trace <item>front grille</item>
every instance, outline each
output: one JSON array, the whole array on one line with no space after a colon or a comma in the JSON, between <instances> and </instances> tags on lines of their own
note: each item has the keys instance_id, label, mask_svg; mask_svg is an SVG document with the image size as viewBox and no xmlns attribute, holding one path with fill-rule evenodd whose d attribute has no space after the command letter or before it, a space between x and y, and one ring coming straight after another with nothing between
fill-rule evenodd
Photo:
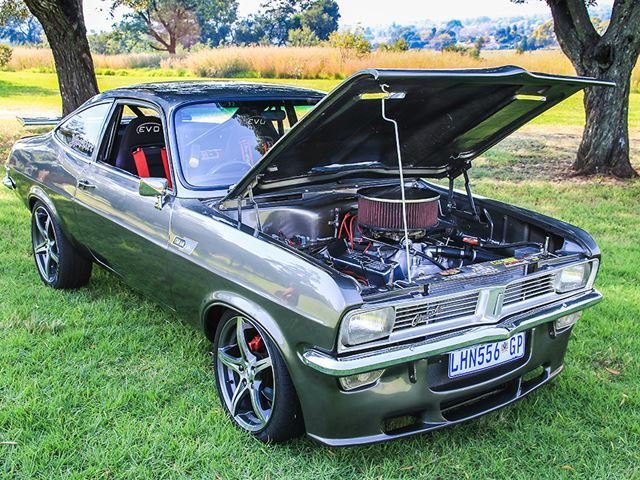
<instances>
[{"instance_id":1,"label":"front grille","mask_svg":"<svg viewBox=\"0 0 640 480\"><path fill-rule=\"evenodd\" d=\"M547 274L512 284L506 287L503 305L509 305L552 293L555 291L553 284L553 274Z\"/></svg>"},{"instance_id":2,"label":"front grille","mask_svg":"<svg viewBox=\"0 0 640 480\"><path fill-rule=\"evenodd\" d=\"M464 317L475 315L480 292L476 292L434 301L396 308L396 317L393 332L404 329Z\"/></svg>"}]
</instances>

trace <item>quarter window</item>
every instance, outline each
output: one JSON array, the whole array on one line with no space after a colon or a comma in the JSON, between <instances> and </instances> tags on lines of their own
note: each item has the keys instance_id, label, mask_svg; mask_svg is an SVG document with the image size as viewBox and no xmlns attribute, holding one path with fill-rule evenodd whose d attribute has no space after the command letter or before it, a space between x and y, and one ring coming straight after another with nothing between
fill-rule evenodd
<instances>
[{"instance_id":1,"label":"quarter window","mask_svg":"<svg viewBox=\"0 0 640 480\"><path fill-rule=\"evenodd\" d=\"M98 142L103 123L111 105L106 103L90 107L74 115L61 124L56 131L56 136L73 150L85 156L92 156Z\"/></svg>"}]
</instances>

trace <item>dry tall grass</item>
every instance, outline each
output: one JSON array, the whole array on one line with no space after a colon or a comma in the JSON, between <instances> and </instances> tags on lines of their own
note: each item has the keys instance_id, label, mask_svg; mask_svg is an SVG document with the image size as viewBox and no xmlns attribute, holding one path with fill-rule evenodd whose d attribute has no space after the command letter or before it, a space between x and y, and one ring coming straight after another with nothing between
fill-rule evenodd
<instances>
[{"instance_id":1,"label":"dry tall grass","mask_svg":"<svg viewBox=\"0 0 640 480\"><path fill-rule=\"evenodd\" d=\"M119 70L120 69L149 68L156 68L160 67L161 61L168 55L159 53L131 53L133 54L113 55L106 55L94 54L93 57L96 68ZM37 70L52 70L54 67L53 57L49 49L41 48L15 47L12 53L11 59L7 66L9 70L15 71L36 69Z\"/></svg>"},{"instance_id":2,"label":"dry tall grass","mask_svg":"<svg viewBox=\"0 0 640 480\"><path fill-rule=\"evenodd\" d=\"M13 49L11 58L7 66L9 70L15 71L35 69L43 69L50 70L54 68L53 57L49 49L37 48L15 47Z\"/></svg>"},{"instance_id":3,"label":"dry tall grass","mask_svg":"<svg viewBox=\"0 0 640 480\"><path fill-rule=\"evenodd\" d=\"M184 69L199 77L252 77L275 78L343 78L358 70L371 67L388 68L473 68L490 67L509 64L522 66L528 70L571 75L576 73L568 59L558 50L542 50L518 55L513 51L485 51L480 59L449 52L441 52L429 50L412 50L405 52L374 52L361 56L336 48L314 47L230 47L217 49L208 49L173 57L159 53L152 53L117 55L94 55L94 61L97 68L116 70L142 68ZM14 49L8 68L12 70L39 69L54 69L50 50L18 47ZM640 91L640 65L633 73L633 90Z\"/></svg>"}]
</instances>

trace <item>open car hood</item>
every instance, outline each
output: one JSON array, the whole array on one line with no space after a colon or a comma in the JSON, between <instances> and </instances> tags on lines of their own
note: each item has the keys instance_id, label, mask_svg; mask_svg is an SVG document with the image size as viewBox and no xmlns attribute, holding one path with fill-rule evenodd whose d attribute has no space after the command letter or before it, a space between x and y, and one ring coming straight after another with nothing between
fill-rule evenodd
<instances>
[{"instance_id":1,"label":"open car hood","mask_svg":"<svg viewBox=\"0 0 640 480\"><path fill-rule=\"evenodd\" d=\"M293 185L307 185L350 178L381 178L398 176L399 170L394 124L383 117L382 104L385 97L385 117L397 122L404 175L433 177L458 176L471 165L471 161L521 126L571 95L588 86L611 86L615 84L590 78L557 76L529 72L517 67L507 66L492 69L450 70L407 70L371 69L356 73L330 92L317 106L274 145L264 156L229 192L227 199L243 195L251 185L255 193L266 192Z\"/></svg>"}]
</instances>

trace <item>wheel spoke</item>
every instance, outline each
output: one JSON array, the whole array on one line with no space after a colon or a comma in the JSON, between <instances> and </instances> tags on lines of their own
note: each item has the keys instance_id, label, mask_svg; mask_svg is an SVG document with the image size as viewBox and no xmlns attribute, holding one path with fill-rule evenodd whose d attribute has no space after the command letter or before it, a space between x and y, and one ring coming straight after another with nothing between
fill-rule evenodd
<instances>
[{"instance_id":1,"label":"wheel spoke","mask_svg":"<svg viewBox=\"0 0 640 480\"><path fill-rule=\"evenodd\" d=\"M240 402L245 394L249 389L246 383L242 382L235 391L231 400L231 406L230 410L232 415L236 416Z\"/></svg>"},{"instance_id":2,"label":"wheel spoke","mask_svg":"<svg viewBox=\"0 0 640 480\"><path fill-rule=\"evenodd\" d=\"M48 239L48 235L47 230L43 224L42 223L42 217L44 216L39 213L36 213L35 220L36 226L43 240L47 241ZM49 216L45 214L47 221Z\"/></svg>"},{"instance_id":3,"label":"wheel spoke","mask_svg":"<svg viewBox=\"0 0 640 480\"><path fill-rule=\"evenodd\" d=\"M38 255L46 253L48 248L48 244L46 240L34 247L34 254Z\"/></svg>"},{"instance_id":4,"label":"wheel spoke","mask_svg":"<svg viewBox=\"0 0 640 480\"><path fill-rule=\"evenodd\" d=\"M238 317L237 319L236 334L238 347L241 355L243 359L248 360L254 356L249 349L246 339L244 329L244 321L242 317Z\"/></svg>"},{"instance_id":5,"label":"wheel spoke","mask_svg":"<svg viewBox=\"0 0 640 480\"><path fill-rule=\"evenodd\" d=\"M259 394L260 396L259 390L261 382L254 382L254 384L250 387L249 392L253 411L262 426L267 423L267 419L260 403Z\"/></svg>"},{"instance_id":6,"label":"wheel spoke","mask_svg":"<svg viewBox=\"0 0 640 480\"><path fill-rule=\"evenodd\" d=\"M44 228L45 228L46 235L48 239L52 237L53 236L49 234L51 226L51 219L49 215L46 215L46 219Z\"/></svg>"},{"instance_id":7,"label":"wheel spoke","mask_svg":"<svg viewBox=\"0 0 640 480\"><path fill-rule=\"evenodd\" d=\"M269 403L271 406L273 403L273 388L269 387L265 387L261 389L261 394Z\"/></svg>"},{"instance_id":8,"label":"wheel spoke","mask_svg":"<svg viewBox=\"0 0 640 480\"><path fill-rule=\"evenodd\" d=\"M50 258L56 265L59 264L59 257L57 251L54 251L55 245L49 249L49 254Z\"/></svg>"},{"instance_id":9,"label":"wheel spoke","mask_svg":"<svg viewBox=\"0 0 640 480\"><path fill-rule=\"evenodd\" d=\"M256 375L265 370L272 367L272 362L270 357L266 357L266 358L260 360L255 363L254 367L254 371Z\"/></svg>"},{"instance_id":10,"label":"wheel spoke","mask_svg":"<svg viewBox=\"0 0 640 480\"><path fill-rule=\"evenodd\" d=\"M49 280L50 275L49 264L50 258L49 251L47 250L42 261L43 272L45 277Z\"/></svg>"},{"instance_id":11,"label":"wheel spoke","mask_svg":"<svg viewBox=\"0 0 640 480\"><path fill-rule=\"evenodd\" d=\"M230 356L225 350L230 347L224 347L218 349L218 360L223 364L240 375L241 369L245 367L243 360Z\"/></svg>"}]
</instances>

